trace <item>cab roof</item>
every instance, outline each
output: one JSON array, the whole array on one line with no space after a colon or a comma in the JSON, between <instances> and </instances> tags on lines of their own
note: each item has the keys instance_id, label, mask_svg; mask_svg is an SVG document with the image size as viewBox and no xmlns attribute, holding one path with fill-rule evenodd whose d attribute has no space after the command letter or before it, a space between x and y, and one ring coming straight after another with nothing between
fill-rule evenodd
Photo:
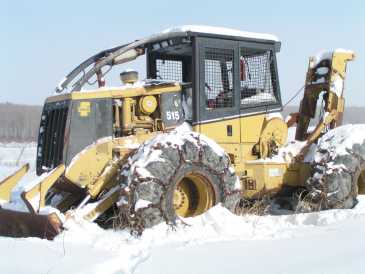
<instances>
[{"instance_id":1,"label":"cab roof","mask_svg":"<svg viewBox=\"0 0 365 274\"><path fill-rule=\"evenodd\" d=\"M182 26L172 27L165 30L158 34L154 35L155 36L159 35L163 36L167 34L180 34L180 35L185 33L188 37L190 35L207 36L211 36L218 37L216 36L227 37L234 37L239 40L256 40L276 42L280 42L277 36L270 34L249 32L232 29L228 28L218 27L199 25L184 25Z\"/></svg>"}]
</instances>

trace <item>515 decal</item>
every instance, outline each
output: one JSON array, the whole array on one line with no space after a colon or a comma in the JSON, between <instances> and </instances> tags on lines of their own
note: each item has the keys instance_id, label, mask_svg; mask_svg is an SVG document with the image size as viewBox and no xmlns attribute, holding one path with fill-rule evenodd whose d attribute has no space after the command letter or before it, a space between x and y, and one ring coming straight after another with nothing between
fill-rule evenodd
<instances>
[{"instance_id":1,"label":"515 decal","mask_svg":"<svg viewBox=\"0 0 365 274\"><path fill-rule=\"evenodd\" d=\"M176 120L176 121L180 120L180 115L179 111L166 111L166 119L169 120Z\"/></svg>"}]
</instances>

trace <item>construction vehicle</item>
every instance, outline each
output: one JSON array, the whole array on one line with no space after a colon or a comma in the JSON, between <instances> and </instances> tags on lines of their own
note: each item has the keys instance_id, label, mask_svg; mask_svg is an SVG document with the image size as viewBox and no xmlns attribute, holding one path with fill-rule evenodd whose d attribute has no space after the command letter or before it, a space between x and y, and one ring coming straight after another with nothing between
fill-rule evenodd
<instances>
[{"instance_id":1,"label":"construction vehicle","mask_svg":"<svg viewBox=\"0 0 365 274\"><path fill-rule=\"evenodd\" d=\"M62 231L64 222L76 216L105 225L112 219L117 219L120 225L138 231L164 221L172 224L180 217L192 217L203 213L220 202L234 213L242 199L254 200L267 195L273 197L299 188L306 189L306 183L313 173L313 166L303 161L310 145L316 142L323 133L340 125L344 109L343 86L347 62L355 57L350 51L335 51L319 58L310 60L300 111L286 122L279 116L282 106L276 56L282 45L274 35L250 33L220 28L193 26L186 26L171 29L150 37L100 52L77 66L56 88L57 94L46 98L40 123L37 153L37 169L38 181L25 188L20 195L29 212L20 212L8 207L0 208L0 234L17 237L32 236L51 239ZM140 82L137 71L127 69L120 74L122 83L116 87L107 87L105 78L110 69L134 60L143 55L146 59L146 80ZM273 161L279 149L287 143L288 126L297 124L296 139L304 142L301 152L290 161ZM26 166L0 183L0 198L12 204L11 191L27 170ZM322 96L324 100L324 115L313 132L308 130L310 120L314 117L318 99ZM85 90L86 85L92 85L91 90ZM191 130L180 130L185 126ZM338 89L338 80L342 85Z\"/></svg>"}]
</instances>

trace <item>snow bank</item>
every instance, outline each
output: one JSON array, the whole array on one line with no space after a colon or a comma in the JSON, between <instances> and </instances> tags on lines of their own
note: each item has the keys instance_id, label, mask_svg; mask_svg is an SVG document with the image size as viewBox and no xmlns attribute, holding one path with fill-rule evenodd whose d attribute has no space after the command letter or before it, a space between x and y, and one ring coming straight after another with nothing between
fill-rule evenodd
<instances>
[{"instance_id":1,"label":"snow bank","mask_svg":"<svg viewBox=\"0 0 365 274\"><path fill-rule=\"evenodd\" d=\"M0 260L0 266L3 272L8 274L17 273L52 273L95 273L99 274L132 273L207 273L202 270L212 264L217 264L224 268L230 268L232 263L237 266L236 271L229 273L242 273L242 268L251 273L267 273L267 269L263 269L262 265L256 265L257 268L245 268L247 262L243 259L250 254L259 254L270 251L268 255L275 256L281 244L286 244L288 239L296 244L290 247L295 248L310 242L313 248L311 253L317 255L306 263L306 273L318 273L314 270L324 273L334 273L319 270L330 268L332 261L321 260L321 268L311 263L321 258L321 254L316 253L316 246L322 244L310 241L310 239L320 240L330 234L337 242L348 238L345 228L350 230L360 223L365 224L365 198L361 197L359 206L352 210L333 210L317 213L280 216L235 216L226 209L219 205L200 216L182 220L174 230L170 227L163 223L146 231L140 238L133 237L126 231L115 232L111 230L103 230L95 224L81 221L70 221L66 224L67 230L56 238L54 242L31 238L23 239L0 238L0 252L7 252L1 257L12 258L22 258L22 264L18 264L11 260ZM165 271L164 263L178 265L182 258L185 263L185 268L175 268L173 272ZM286 254L281 254L287 263L296 258L298 254L292 250ZM325 251L342 250L342 246L331 245L324 247ZM195 257L195 250L206 249L198 260ZM224 251L217 248L208 248L214 246L225 246ZM352 224L347 228L341 227L344 222ZM229 258L238 256L240 260L233 261ZM210 273L223 273L214 268ZM344 265L347 257L345 253L342 257ZM264 244L266 247L263 251L259 246ZM209 258L219 259L211 262ZM357 237L355 247L359 245ZM301 254L305 259L308 254ZM178 256L182 252L184 257ZM265 260L271 261L269 256ZM196 268L201 270L193 272ZM276 273L273 268L271 273Z\"/></svg>"},{"instance_id":2,"label":"snow bank","mask_svg":"<svg viewBox=\"0 0 365 274\"><path fill-rule=\"evenodd\" d=\"M161 246L152 248L150 257L136 269L136 274L147 273L217 273L284 274L326 274L363 273L362 256L365 239L359 235L359 227L365 226L365 219L363 215L354 218L344 219L340 222L318 225L315 217L306 219L309 225L293 225L292 229L289 229L291 236L286 238L274 237L265 239L239 240L213 242L196 245L179 245ZM272 223L274 229L276 224Z\"/></svg>"},{"instance_id":3,"label":"snow bank","mask_svg":"<svg viewBox=\"0 0 365 274\"><path fill-rule=\"evenodd\" d=\"M215 206L203 215L192 218L186 218L173 230L163 223L145 231L140 240L154 246L174 243L178 243L186 245L199 244L203 244L208 242L246 240L280 239L296 237L297 229L309 226L324 226L338 222L346 219L359 217L360 215L365 217L365 199L362 197L362 203L355 209L348 212L344 210L337 210L304 214L298 214L278 216L257 216L253 215L241 216L236 216L228 210L220 205Z\"/></svg>"}]
</instances>

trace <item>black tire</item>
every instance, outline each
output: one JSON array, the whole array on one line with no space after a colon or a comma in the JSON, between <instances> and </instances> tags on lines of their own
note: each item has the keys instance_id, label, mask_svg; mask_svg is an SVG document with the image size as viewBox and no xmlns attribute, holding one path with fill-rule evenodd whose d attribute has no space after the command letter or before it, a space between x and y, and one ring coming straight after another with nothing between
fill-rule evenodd
<instances>
[{"instance_id":1,"label":"black tire","mask_svg":"<svg viewBox=\"0 0 365 274\"><path fill-rule=\"evenodd\" d=\"M339 134L341 134L341 127L340 129L322 137L319 144L314 158L316 159L313 164L313 175L307 180L306 185L308 193L305 197L305 202L299 204L301 211L311 211L327 209L351 209L358 203L357 199L359 188L363 188L364 182L361 176L365 169L365 142L360 143L355 140L352 143L350 135L341 136L342 140L340 144L337 142L331 144L335 138L339 139ZM352 147L345 149L346 153L337 153L345 141L353 144ZM365 131L364 136L365 139Z\"/></svg>"},{"instance_id":2,"label":"black tire","mask_svg":"<svg viewBox=\"0 0 365 274\"><path fill-rule=\"evenodd\" d=\"M240 198L240 192L237 188L238 179L231 165L228 156L222 149L221 153L212 148L212 141L205 137L194 132L181 133L173 132L159 135L142 145L135 154L131 156L127 164L122 167L121 183L125 186L123 193L125 202L120 203L121 218L119 219L124 227L128 227L133 231L142 232L144 228L150 227L162 222L174 225L178 218L173 205L173 196L178 183L191 174L200 178L205 182L214 195L214 205L219 203L234 212ZM138 200L143 201L144 205L137 205ZM217 146L214 142L213 147Z\"/></svg>"}]
</instances>

